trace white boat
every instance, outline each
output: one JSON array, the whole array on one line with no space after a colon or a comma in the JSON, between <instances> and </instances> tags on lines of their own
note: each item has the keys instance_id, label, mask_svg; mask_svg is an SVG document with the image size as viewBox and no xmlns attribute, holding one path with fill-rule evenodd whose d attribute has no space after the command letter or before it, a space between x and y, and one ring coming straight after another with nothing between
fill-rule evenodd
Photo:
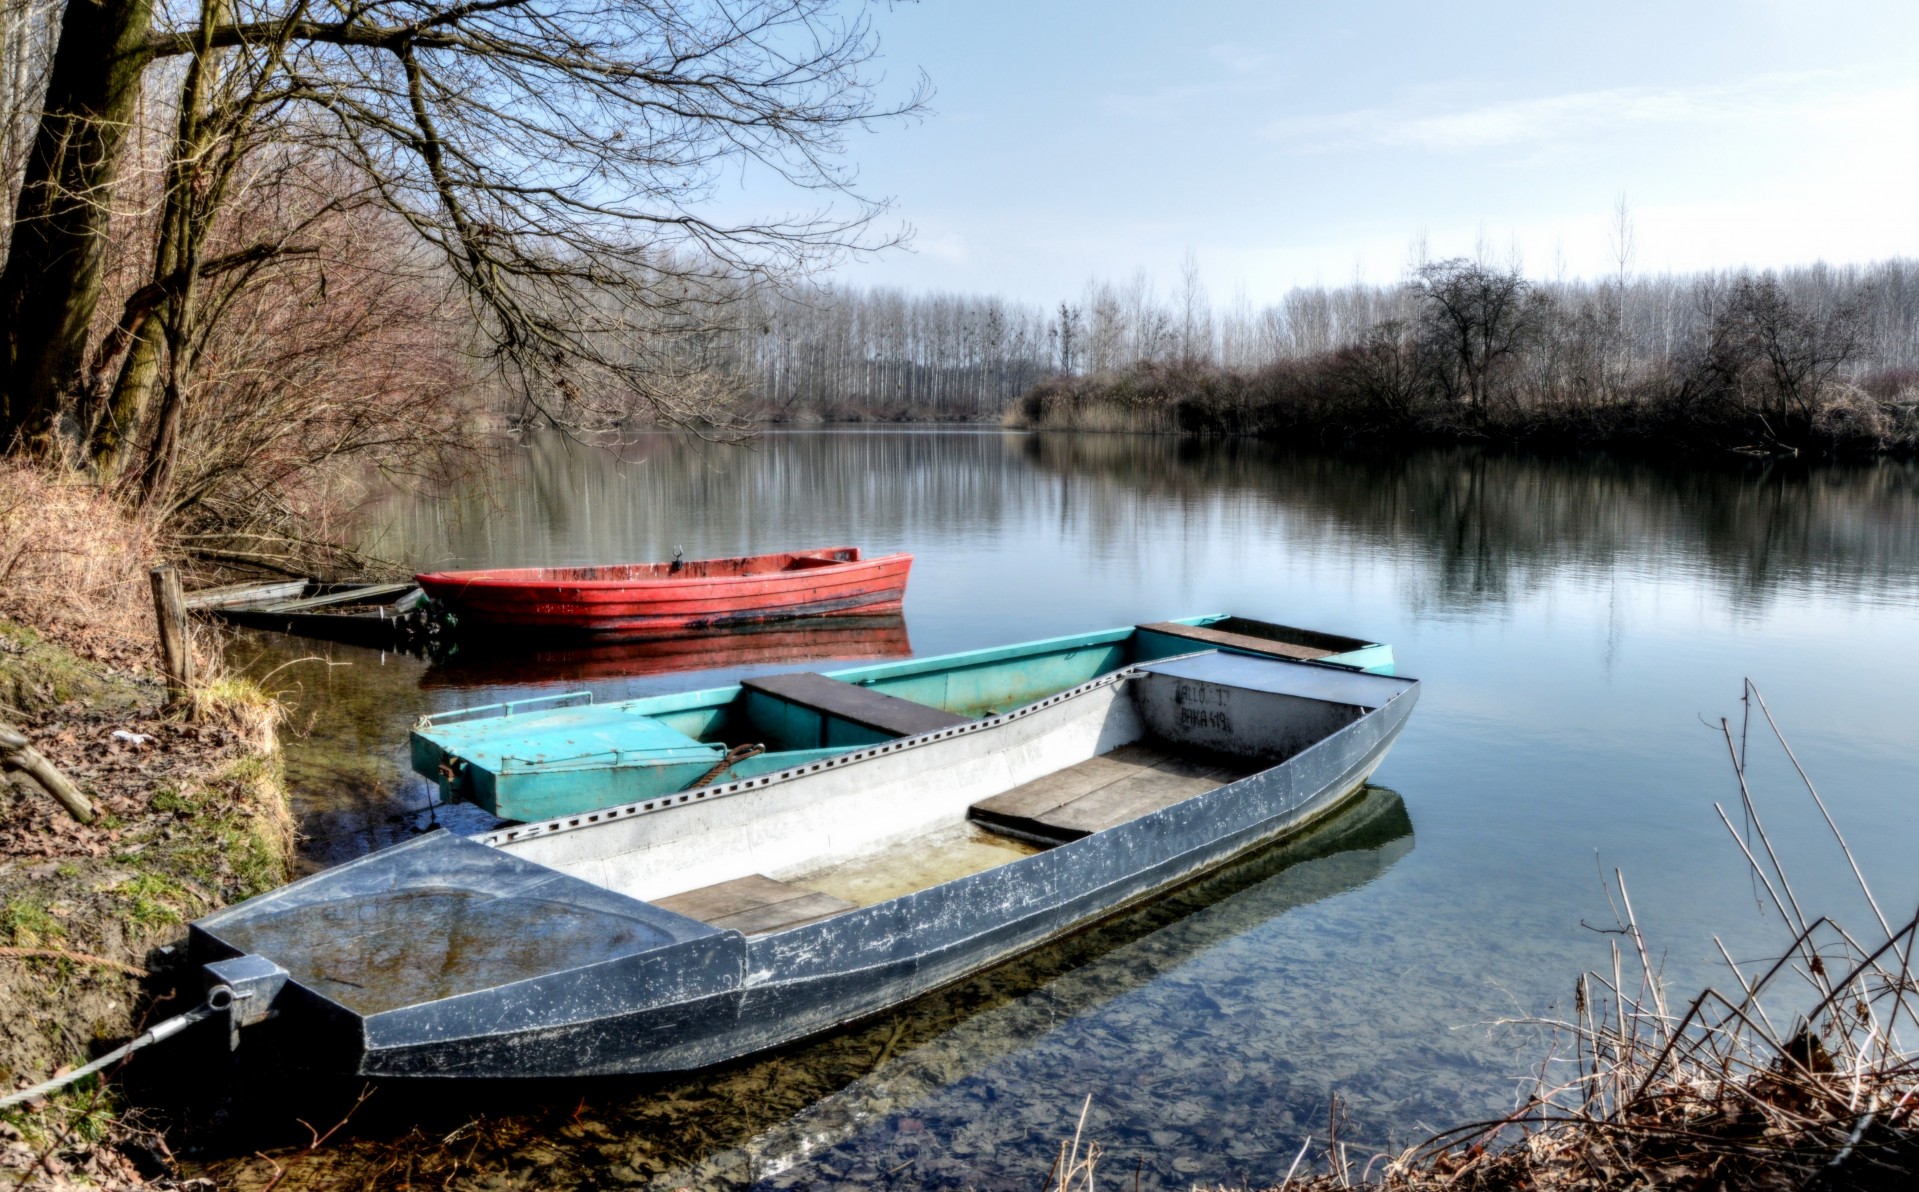
<instances>
[{"instance_id":1,"label":"white boat","mask_svg":"<svg viewBox=\"0 0 1919 1192\"><path fill-rule=\"evenodd\" d=\"M1000 715L884 743L766 775L466 838L440 834L381 851L196 922L191 945L239 1027L267 1034L292 1062L374 1076L549 1076L694 1069L790 1042L885 1009L1043 943L1324 818L1358 792L1402 729L1418 696L1418 682L1307 662L1208 651L1129 668Z\"/></svg>"}]
</instances>

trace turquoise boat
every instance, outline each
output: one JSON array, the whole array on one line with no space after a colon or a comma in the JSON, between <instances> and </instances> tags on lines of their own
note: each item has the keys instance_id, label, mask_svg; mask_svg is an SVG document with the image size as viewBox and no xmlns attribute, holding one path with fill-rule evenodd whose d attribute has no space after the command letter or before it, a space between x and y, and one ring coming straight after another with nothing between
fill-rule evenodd
<instances>
[{"instance_id":1,"label":"turquoise boat","mask_svg":"<svg viewBox=\"0 0 1919 1192\"><path fill-rule=\"evenodd\" d=\"M1309 661L1387 676L1394 672L1391 646L1300 628L1217 614L1040 640L1022 644L814 673L782 673L703 690L596 704L590 692L576 692L423 716L411 734L411 763L418 773L438 783L442 800L471 802L507 820L533 821L578 815L763 775L794 771L867 746L955 727L1063 692L1125 667L1204 650Z\"/></svg>"}]
</instances>

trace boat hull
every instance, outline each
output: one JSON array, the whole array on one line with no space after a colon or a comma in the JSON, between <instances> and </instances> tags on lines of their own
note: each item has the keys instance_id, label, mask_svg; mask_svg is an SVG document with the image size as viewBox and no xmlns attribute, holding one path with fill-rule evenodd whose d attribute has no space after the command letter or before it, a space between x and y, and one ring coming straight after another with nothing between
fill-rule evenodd
<instances>
[{"instance_id":1,"label":"boat hull","mask_svg":"<svg viewBox=\"0 0 1919 1192\"><path fill-rule=\"evenodd\" d=\"M901 608L912 560L906 553L864 559L855 548L834 548L825 551L690 562L677 572L657 565L636 576L639 567L588 568L428 573L415 577L424 591L454 613L463 632L475 626L508 627L566 637L616 637L635 641L683 632L811 616L897 612Z\"/></svg>"},{"instance_id":2,"label":"boat hull","mask_svg":"<svg viewBox=\"0 0 1919 1192\"><path fill-rule=\"evenodd\" d=\"M718 975L736 963L738 975L663 996L644 955L560 975L552 983L522 982L476 991L437 1006L416 1007L335 1023L321 1052L306 1061L367 1076L452 1078L555 1077L700 1069L836 1028L935 990L1203 874L1239 855L1302 831L1336 811L1360 790L1402 731L1417 698L1416 682L1354 678L1395 685L1391 696L1286 760L1245 778L1074 841L984 871L798 927L758 937L712 929L640 902L650 923ZM950 730L872 752L921 751L927 767L964 767L1007 745L992 738L1028 715L1039 732L1051 707L1084 693L1075 691L977 727ZM195 929L202 950L237 951L217 916ZM469 870L488 863L479 844L452 840L442 847ZM1221 704L1207 714L1245 720L1248 710ZM1191 709L1182 691L1165 714L1185 716ZM1125 678L1117 675L1088 686L1103 687Z\"/></svg>"}]
</instances>

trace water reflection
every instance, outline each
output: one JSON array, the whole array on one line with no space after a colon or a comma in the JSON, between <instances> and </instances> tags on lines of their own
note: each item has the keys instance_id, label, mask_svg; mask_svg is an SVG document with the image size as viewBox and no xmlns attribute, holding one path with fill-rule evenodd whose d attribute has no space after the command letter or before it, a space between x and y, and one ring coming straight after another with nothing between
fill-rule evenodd
<instances>
[{"instance_id":1,"label":"water reflection","mask_svg":"<svg viewBox=\"0 0 1919 1192\"><path fill-rule=\"evenodd\" d=\"M396 501L378 532L380 545L423 566L556 565L619 558L665 557L676 545L703 556L846 535L873 549L925 549L928 540L1001 544L1007 567L1031 560L1021 539L1057 527L1100 556L1128 555L1141 567L1182 561L1150 553L1153 523L1170 516L1202 536L1250 517L1271 519L1278 536L1342 551L1412 551L1422 564L1415 590L1430 610L1470 614L1537 589L1569 569L1598 573L1628 559L1634 567L1683 571L1709 578L1735 603L1760 603L1783 585L1830 583L1870 599L1910 596L1919 555L1919 466L1892 461L1841 470L1770 464L1673 466L1608 458L1548 459L1454 448L1381 456L1330 455L1263 443L1186 441L1153 436L884 432L768 435L746 449L691 445L676 436L648 436L609 452L537 437L496 485L441 502Z\"/></svg>"},{"instance_id":2,"label":"water reflection","mask_svg":"<svg viewBox=\"0 0 1919 1192\"><path fill-rule=\"evenodd\" d=\"M912 649L903 616L895 614L872 616L834 616L794 622L772 622L722 630L689 630L671 639L525 647L509 641L472 640L455 643L434 656L420 682L423 687L463 690L566 688L593 682L714 669L782 668L831 662L846 664L911 656Z\"/></svg>"},{"instance_id":3,"label":"water reflection","mask_svg":"<svg viewBox=\"0 0 1919 1192\"><path fill-rule=\"evenodd\" d=\"M1779 586L1819 580L1870 597L1910 595L1919 558L1919 466L1893 461L1836 471L1772 464L1682 467L1602 456L1570 460L1454 449L1387 455L1337 455L1291 451L1245 442L1198 443L1119 435L1032 435L1017 440L1017 449L1038 468L1060 478L1060 503L1081 509L1096 532L1116 533L1123 527L1099 520L1098 511L1121 507L1115 492L1147 493L1188 507L1213 503L1224 493L1250 498L1289 522L1288 536L1340 542L1343 549L1413 551L1427 568L1418 585L1430 610L1482 614L1487 601L1504 601L1549 583L1568 568L1601 573L1627 557L1638 567L1704 572L1736 603L1762 602Z\"/></svg>"},{"instance_id":4,"label":"water reflection","mask_svg":"<svg viewBox=\"0 0 1919 1192\"><path fill-rule=\"evenodd\" d=\"M1399 794L1374 786L1317 830L1238 861L1174 893L856 1028L748 1063L680 1080L576 1083L556 1086L432 1089L430 1098L396 1083L355 1120L356 1135L336 1148L293 1162L281 1187L332 1187L396 1165L436 1185L463 1172L494 1172L486 1186L786 1187L836 1181L874 1182L883 1163L899 1187L1029 1185L1079 1106L1000 1099L995 1089L1027 1079L1022 1069L1072 1061L1089 1015L1134 1034L1129 1044L1179 1055L1176 1071L1215 1080L1217 1052L1236 1030L1290 1009L1249 996L1258 971L1233 962L1238 979L1216 983L1199 975L1211 956L1237 947L1295 909L1366 886L1413 851L1412 824ZM1142 1148L1144 1187L1183 1184L1177 1157L1216 1148L1222 1121L1155 1124L1178 1140ZM1167 1094L1164 1076L1098 1092L1104 1118L1149 1120L1148 1103ZM272 1169L239 1158L209 1169L223 1183L252 1187ZM1319 1090L1282 1087L1273 1090L1293 1114L1312 1114ZM1130 1132L1117 1129L1102 1137L1125 1149ZM1184 1023L1166 1013L1168 997L1184 1007ZM1257 1145L1284 1147L1286 1137L1268 1133Z\"/></svg>"}]
</instances>

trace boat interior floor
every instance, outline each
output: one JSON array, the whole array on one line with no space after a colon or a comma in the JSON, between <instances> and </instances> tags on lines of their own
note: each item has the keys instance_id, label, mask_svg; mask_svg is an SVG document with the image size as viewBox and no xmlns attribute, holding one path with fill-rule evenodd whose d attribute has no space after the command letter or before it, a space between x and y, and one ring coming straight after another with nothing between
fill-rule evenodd
<instances>
[{"instance_id":1,"label":"boat interior floor","mask_svg":"<svg viewBox=\"0 0 1919 1192\"><path fill-rule=\"evenodd\" d=\"M1038 845L991 833L963 820L864 855L847 858L794 877L793 881L862 906L870 906L926 888L979 873L1044 850Z\"/></svg>"},{"instance_id":2,"label":"boat interior floor","mask_svg":"<svg viewBox=\"0 0 1919 1192\"><path fill-rule=\"evenodd\" d=\"M781 931L980 873L1203 794L1263 769L1269 762L1177 747L1152 739L1127 744L972 803L963 816L857 852L820 856L768 873L755 873L648 900L653 904L714 926L752 935Z\"/></svg>"},{"instance_id":3,"label":"boat interior floor","mask_svg":"<svg viewBox=\"0 0 1919 1192\"><path fill-rule=\"evenodd\" d=\"M1264 764L1249 759L1166 751L1146 744L1132 744L1076 764L973 804L968 812L972 821L995 832L1045 845L1066 843L1218 788L1262 769Z\"/></svg>"},{"instance_id":4,"label":"boat interior floor","mask_svg":"<svg viewBox=\"0 0 1919 1192\"><path fill-rule=\"evenodd\" d=\"M756 874L653 900L654 905L720 928L737 930L749 936L783 930L857 908L856 904L819 891Z\"/></svg>"},{"instance_id":5,"label":"boat interior floor","mask_svg":"<svg viewBox=\"0 0 1919 1192\"><path fill-rule=\"evenodd\" d=\"M779 931L887 900L993 868L1043 850L1037 845L992 834L964 821L860 856L842 859L784 881L756 874L653 900L653 904L714 926L753 935Z\"/></svg>"}]
</instances>

